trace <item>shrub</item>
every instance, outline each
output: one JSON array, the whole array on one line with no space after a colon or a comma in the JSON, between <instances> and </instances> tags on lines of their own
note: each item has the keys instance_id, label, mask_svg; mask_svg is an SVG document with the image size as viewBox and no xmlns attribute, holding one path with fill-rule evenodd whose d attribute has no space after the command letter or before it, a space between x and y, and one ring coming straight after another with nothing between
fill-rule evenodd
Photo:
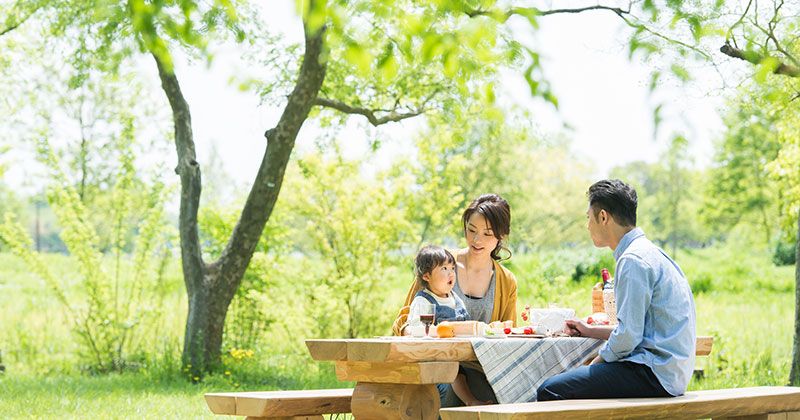
<instances>
[{"instance_id":1,"label":"shrub","mask_svg":"<svg viewBox=\"0 0 800 420\"><path fill-rule=\"evenodd\" d=\"M52 172L55 183L49 190L48 199L63 229L60 235L79 269L81 298L67 294L51 268L38 253L32 250L31 240L25 230L10 213L6 213L4 223L0 225L0 239L7 244L15 254L25 260L30 270L43 279L65 310L81 348L81 356L88 370L95 372L118 371L130 366L131 356L145 348L144 335L149 332L149 323L157 318L163 306L160 291L167 261L170 255L166 247L167 230L163 222L164 186L157 182L141 193L143 185L136 180L132 153L129 149L121 153L119 175L109 193L110 201L107 224L114 238L109 255L112 262L112 270L105 270L96 227L89 223L91 212L80 199L74 187L70 185L55 156L44 141L40 150ZM124 253L125 248L134 250L130 257ZM131 232L138 233L131 242Z\"/></svg>"},{"instance_id":2,"label":"shrub","mask_svg":"<svg viewBox=\"0 0 800 420\"><path fill-rule=\"evenodd\" d=\"M777 266L781 266L794 265L796 262L796 241L790 243L783 241L779 241L776 246L772 259L774 264Z\"/></svg>"},{"instance_id":3,"label":"shrub","mask_svg":"<svg viewBox=\"0 0 800 420\"><path fill-rule=\"evenodd\" d=\"M703 272L689 279L690 286L693 294L707 293L713 290L713 282L712 277L710 273Z\"/></svg>"}]
</instances>

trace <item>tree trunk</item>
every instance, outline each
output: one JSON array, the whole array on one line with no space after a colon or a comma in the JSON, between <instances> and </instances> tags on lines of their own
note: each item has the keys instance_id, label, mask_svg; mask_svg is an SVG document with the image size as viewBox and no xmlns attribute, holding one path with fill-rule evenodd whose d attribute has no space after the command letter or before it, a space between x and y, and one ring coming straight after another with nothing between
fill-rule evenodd
<instances>
[{"instance_id":1,"label":"tree trunk","mask_svg":"<svg viewBox=\"0 0 800 420\"><path fill-rule=\"evenodd\" d=\"M789 382L791 386L800 386L800 212L798 212L798 225L797 240L795 252L796 256L795 271L795 313L794 328L793 351Z\"/></svg>"},{"instance_id":2,"label":"tree trunk","mask_svg":"<svg viewBox=\"0 0 800 420\"><path fill-rule=\"evenodd\" d=\"M181 180L181 189L179 225L183 274L188 296L188 313L182 359L185 366L191 365L192 378L200 379L204 373L212 370L219 364L224 323L228 308L240 284L277 199L288 162L301 126L307 118L325 78L326 66L321 60L324 47L324 27L311 32L304 23L306 39L304 57L296 85L277 125L266 132L267 145L261 165L242 212L226 247L217 261L207 264L203 261L198 229L198 214L201 189L200 167L196 160L189 107L184 98L173 69L167 67L159 56L153 52L164 91L172 109L175 128L175 142L178 159L176 171Z\"/></svg>"},{"instance_id":3,"label":"tree trunk","mask_svg":"<svg viewBox=\"0 0 800 420\"><path fill-rule=\"evenodd\" d=\"M214 370L218 366L220 359L225 317L236 290L224 287L231 279L224 279L222 273L218 272L206 273L203 278L203 283L209 287L194 288L189 295L189 303L182 359L185 367L189 368L193 381L198 381L205 372Z\"/></svg>"}]
</instances>

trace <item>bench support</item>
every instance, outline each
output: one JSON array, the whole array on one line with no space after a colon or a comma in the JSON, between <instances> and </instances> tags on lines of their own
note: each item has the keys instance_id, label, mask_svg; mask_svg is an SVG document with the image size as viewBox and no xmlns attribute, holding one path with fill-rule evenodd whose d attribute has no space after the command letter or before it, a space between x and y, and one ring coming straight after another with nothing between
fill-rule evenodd
<instances>
[{"instance_id":1,"label":"bench support","mask_svg":"<svg viewBox=\"0 0 800 420\"><path fill-rule=\"evenodd\" d=\"M435 384L392 384L360 382L354 388L351 405L352 413L355 418L372 419L400 419L404 420L408 419L437 420L440 406L439 394Z\"/></svg>"}]
</instances>

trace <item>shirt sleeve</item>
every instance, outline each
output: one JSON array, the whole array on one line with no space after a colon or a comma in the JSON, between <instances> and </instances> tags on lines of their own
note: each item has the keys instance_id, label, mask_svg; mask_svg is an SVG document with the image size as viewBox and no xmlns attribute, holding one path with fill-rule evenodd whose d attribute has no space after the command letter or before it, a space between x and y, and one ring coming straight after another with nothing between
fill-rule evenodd
<instances>
[{"instance_id":1,"label":"shirt sleeve","mask_svg":"<svg viewBox=\"0 0 800 420\"><path fill-rule=\"evenodd\" d=\"M627 356L642 342L644 330L645 316L650 305L652 294L653 270L642 260L634 256L624 256L618 261L614 288L617 308L618 325L611 334L607 342L600 350L599 355L607 362L612 362L620 360Z\"/></svg>"},{"instance_id":2,"label":"shirt sleeve","mask_svg":"<svg viewBox=\"0 0 800 420\"><path fill-rule=\"evenodd\" d=\"M419 320L420 312L420 305L431 303L428 300L421 296L416 296L411 303L409 313L406 324L407 325L415 321L415 320Z\"/></svg>"}]
</instances>

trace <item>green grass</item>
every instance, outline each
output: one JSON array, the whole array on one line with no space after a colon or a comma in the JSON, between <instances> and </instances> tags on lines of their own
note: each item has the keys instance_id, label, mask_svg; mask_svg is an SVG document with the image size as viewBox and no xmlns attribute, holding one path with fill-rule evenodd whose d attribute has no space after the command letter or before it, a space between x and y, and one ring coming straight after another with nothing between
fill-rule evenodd
<instances>
[{"instance_id":1,"label":"green grass","mask_svg":"<svg viewBox=\"0 0 800 420\"><path fill-rule=\"evenodd\" d=\"M136 355L138 370L123 373L93 376L86 372L64 311L39 279L30 274L18 258L0 253L0 348L8 372L0 376L0 418L191 418L212 417L201 395L209 391L334 388L353 385L336 380L331 363L312 362L301 340L312 335L313 325L296 325L280 318L264 331L263 345L249 357L224 356L225 369L195 385L188 381L178 362L187 302L177 266L171 267L170 286L165 301L168 309L147 339L147 351ZM715 340L711 355L699 361L706 374L692 381L689 389L702 389L785 384L788 378L793 330L794 298L793 267L773 267L769 253L720 248L679 252L678 259L695 291L699 335L713 335ZM597 267L613 265L607 250L573 249L514 256L509 265L519 279L519 308L528 303L537 307L552 302L575 308L579 316L589 314L591 287L598 277ZM384 282L386 305L377 320L379 329L387 330L411 280L403 270L394 270ZM310 303L301 293L285 294L294 284L286 282L280 298L275 298L275 314L289 320L301 315ZM72 262L64 256L46 256L64 282L66 289L77 299L81 297Z\"/></svg>"}]
</instances>

